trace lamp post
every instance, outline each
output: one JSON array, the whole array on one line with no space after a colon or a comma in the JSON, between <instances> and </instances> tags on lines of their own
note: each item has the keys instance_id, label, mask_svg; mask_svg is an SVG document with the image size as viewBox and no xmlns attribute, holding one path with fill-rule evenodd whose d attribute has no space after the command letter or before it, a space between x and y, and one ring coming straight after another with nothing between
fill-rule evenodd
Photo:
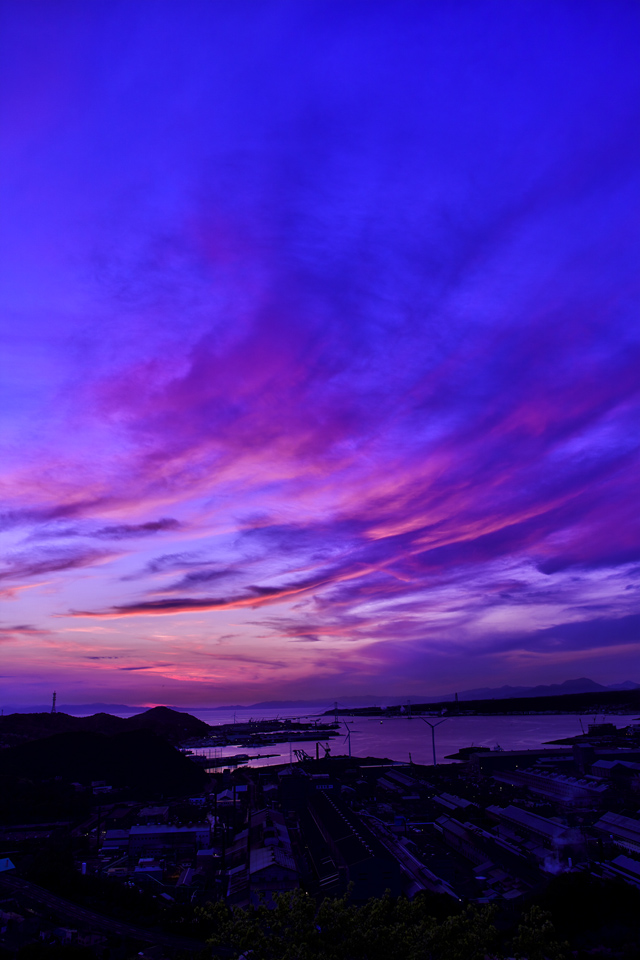
<instances>
[{"instance_id":1,"label":"lamp post","mask_svg":"<svg viewBox=\"0 0 640 960\"><path fill-rule=\"evenodd\" d=\"M423 717L420 718L431 727L432 739L433 761L433 765L436 766L437 764L436 756L435 739L435 727L446 721L447 717L441 720L434 724L427 720Z\"/></svg>"}]
</instances>

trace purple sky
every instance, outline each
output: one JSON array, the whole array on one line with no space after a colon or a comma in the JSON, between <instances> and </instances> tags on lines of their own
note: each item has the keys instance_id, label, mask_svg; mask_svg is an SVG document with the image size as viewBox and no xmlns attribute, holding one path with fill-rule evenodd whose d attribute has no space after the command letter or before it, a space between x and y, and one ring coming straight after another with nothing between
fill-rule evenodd
<instances>
[{"instance_id":1,"label":"purple sky","mask_svg":"<svg viewBox=\"0 0 640 960\"><path fill-rule=\"evenodd\" d=\"M181 0L4 0L0 23L1 167L0 533L0 699L41 703L55 687L62 702L213 703L368 693L433 695L480 685L551 682L584 675L605 683L640 678L640 532L639 509L640 356L638 219L640 6L621 0L435 0L428 2L325 0Z\"/></svg>"}]
</instances>

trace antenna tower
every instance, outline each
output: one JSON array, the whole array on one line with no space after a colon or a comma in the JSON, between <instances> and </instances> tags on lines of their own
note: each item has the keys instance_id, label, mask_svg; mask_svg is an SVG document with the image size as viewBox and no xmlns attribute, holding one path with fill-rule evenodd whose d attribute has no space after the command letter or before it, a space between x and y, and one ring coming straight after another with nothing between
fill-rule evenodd
<instances>
[{"instance_id":1,"label":"antenna tower","mask_svg":"<svg viewBox=\"0 0 640 960\"><path fill-rule=\"evenodd\" d=\"M54 690L52 697L52 701L51 714L55 714L56 712L56 703L57 695L55 691Z\"/></svg>"}]
</instances>

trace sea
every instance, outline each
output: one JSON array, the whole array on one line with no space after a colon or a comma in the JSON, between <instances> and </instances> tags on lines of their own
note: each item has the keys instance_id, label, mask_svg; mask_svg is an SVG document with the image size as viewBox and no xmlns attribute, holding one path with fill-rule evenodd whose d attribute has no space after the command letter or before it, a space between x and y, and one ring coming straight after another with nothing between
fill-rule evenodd
<instances>
[{"instance_id":1,"label":"sea","mask_svg":"<svg viewBox=\"0 0 640 960\"><path fill-rule=\"evenodd\" d=\"M431 728L419 717L406 718L340 717L340 735L331 739L316 737L308 741L278 744L260 749L260 757L245 747L230 745L224 748L198 748L196 752L208 754L218 764L223 765L224 757L239 753L249 753L256 758L249 761L250 766L281 764L295 758L294 750L302 749L312 756L316 756L316 743L320 743L319 756L324 756L324 745L328 744L332 756L349 755L349 742L353 756L384 758L394 761L429 765L433 763L433 740L437 763L447 762L446 757L457 752L461 747L479 746L505 750L536 749L553 740L577 735L596 719L614 723L618 727L626 727L634 718L630 716L613 716L599 717L580 715L517 716L429 717L429 722L435 724L433 736ZM287 713L266 710L243 713L236 711L236 721L279 716L286 719ZM218 714L214 722L210 712L192 712L209 723L233 723L233 714ZM304 720L317 719L317 712ZM300 714L290 713L290 717L300 718Z\"/></svg>"},{"instance_id":2,"label":"sea","mask_svg":"<svg viewBox=\"0 0 640 960\"><path fill-rule=\"evenodd\" d=\"M340 736L328 738L319 734L306 741L286 742L254 749L232 743L224 747L196 748L194 752L208 756L212 761L211 767L225 766L224 759L239 754L250 754L249 766L267 766L296 761L294 750L302 750L315 757L317 743L319 756L323 756L327 745L332 756L349 755L382 758L405 763L432 764L434 739L436 763L448 762L445 758L463 747L480 746L496 750L537 749L557 739L575 736L586 730L589 722L602 721L613 723L620 729L636 720L635 715L541 715L505 716L428 717L435 730L419 717L340 717ZM215 727L219 725L274 718L329 723L334 716L325 716L322 707L305 714L299 709L254 708L196 709L185 711ZM142 710L125 707L108 711L121 716L130 716Z\"/></svg>"}]
</instances>

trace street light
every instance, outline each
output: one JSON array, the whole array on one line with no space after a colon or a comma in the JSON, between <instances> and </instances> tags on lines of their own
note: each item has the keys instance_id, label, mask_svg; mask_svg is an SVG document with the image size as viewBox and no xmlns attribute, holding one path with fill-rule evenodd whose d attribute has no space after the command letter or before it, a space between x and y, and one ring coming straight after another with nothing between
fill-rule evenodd
<instances>
[{"instance_id":1,"label":"street light","mask_svg":"<svg viewBox=\"0 0 640 960\"><path fill-rule=\"evenodd\" d=\"M421 719L431 727L432 737L433 761L433 765L436 766L437 764L436 756L435 739L435 727L446 721L447 717L441 720L434 724L427 720L423 716L419 719Z\"/></svg>"}]
</instances>

